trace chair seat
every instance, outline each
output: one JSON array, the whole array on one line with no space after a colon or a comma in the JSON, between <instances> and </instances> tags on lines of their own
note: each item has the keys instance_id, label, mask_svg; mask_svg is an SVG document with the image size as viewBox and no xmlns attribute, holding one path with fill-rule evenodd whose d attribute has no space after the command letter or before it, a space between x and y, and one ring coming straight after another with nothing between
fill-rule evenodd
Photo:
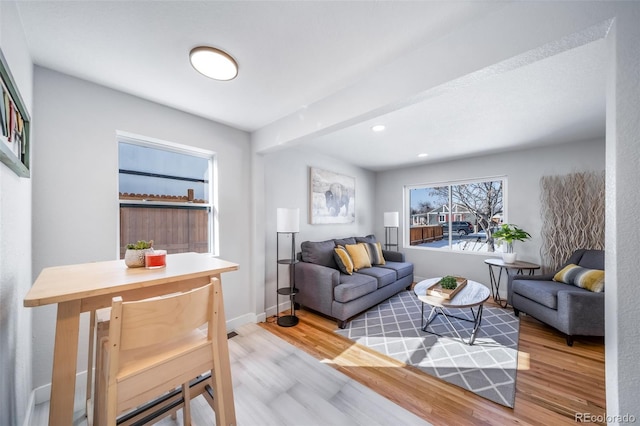
<instances>
[{"instance_id":1,"label":"chair seat","mask_svg":"<svg viewBox=\"0 0 640 426\"><path fill-rule=\"evenodd\" d=\"M513 293L535 301L538 303L551 309L557 310L558 306L557 299L557 295L559 291L568 290L569 288L567 284L551 281L530 280L526 281L513 280Z\"/></svg>"}]
</instances>

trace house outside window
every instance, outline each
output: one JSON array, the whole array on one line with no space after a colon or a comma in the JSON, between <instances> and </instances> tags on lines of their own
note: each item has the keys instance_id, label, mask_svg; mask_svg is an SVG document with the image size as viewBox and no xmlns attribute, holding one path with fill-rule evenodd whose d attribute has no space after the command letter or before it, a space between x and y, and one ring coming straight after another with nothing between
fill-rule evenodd
<instances>
[{"instance_id":1,"label":"house outside window","mask_svg":"<svg viewBox=\"0 0 640 426\"><path fill-rule=\"evenodd\" d=\"M127 243L134 243L139 240L154 240L154 248L167 250L168 254L185 252L216 253L214 229L215 214L213 171L215 157L214 153L181 145L118 134L119 192L119 206L120 213L119 234L120 258L124 258Z\"/></svg>"},{"instance_id":2,"label":"house outside window","mask_svg":"<svg viewBox=\"0 0 640 426\"><path fill-rule=\"evenodd\" d=\"M460 182L451 182L435 185L430 184L409 186L405 188L408 202L409 230L409 240L411 248L420 248L472 252L493 252L497 249L491 233L504 221L505 216L504 203L506 183L506 176Z\"/></svg>"}]
</instances>

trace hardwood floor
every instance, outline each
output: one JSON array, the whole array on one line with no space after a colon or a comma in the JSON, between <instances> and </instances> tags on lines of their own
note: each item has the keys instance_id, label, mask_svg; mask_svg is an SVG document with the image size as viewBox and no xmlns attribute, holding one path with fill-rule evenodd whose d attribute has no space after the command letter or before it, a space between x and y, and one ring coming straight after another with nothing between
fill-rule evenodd
<instances>
[{"instance_id":1,"label":"hardwood floor","mask_svg":"<svg viewBox=\"0 0 640 426\"><path fill-rule=\"evenodd\" d=\"M285 340L435 425L472 425L487 424L495 425L514 424L547 425L576 424L576 414L588 413L595 416L605 416L605 387L604 338L577 338L572 348L567 346L563 334L521 313L515 407L511 409L492 402L460 388L425 374L414 368L380 354L334 333L336 322L303 309L297 313L301 321L296 327L278 327L271 318L260 326Z\"/></svg>"}]
</instances>

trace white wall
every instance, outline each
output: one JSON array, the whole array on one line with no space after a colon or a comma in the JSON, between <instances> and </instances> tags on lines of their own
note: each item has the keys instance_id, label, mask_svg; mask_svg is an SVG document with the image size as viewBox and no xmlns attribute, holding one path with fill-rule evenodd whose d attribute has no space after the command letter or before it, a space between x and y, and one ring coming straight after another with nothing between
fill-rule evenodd
<instances>
[{"instance_id":1,"label":"white wall","mask_svg":"<svg viewBox=\"0 0 640 426\"><path fill-rule=\"evenodd\" d=\"M607 414L615 416L634 415L637 422L640 417L639 389L640 369L638 358L640 351L640 308L640 287L638 283L638 254L640 250L640 230L632 213L640 210L640 191L637 186L640 181L640 87L638 80L640 69L640 4L629 2L618 16L607 39L609 62L607 92L607 141L606 158L607 178L606 243L606 263L607 283L614 282L613 287L608 284L605 301L606 325L605 333L607 392ZM629 423L622 416L609 419L610 424ZM633 225L629 226L630 219Z\"/></svg>"},{"instance_id":2,"label":"white wall","mask_svg":"<svg viewBox=\"0 0 640 426\"><path fill-rule=\"evenodd\" d=\"M36 120L34 120L38 143L33 150L33 273L35 278L44 267L113 259L117 258L118 230L117 155L116 130L211 150L217 153L218 173L220 235L220 257L240 264L240 270L223 275L225 306L228 323L247 322L255 318L254 306L246 295L252 292L250 285L251 152L248 133L40 67L36 67L34 83ZM56 307L46 306L35 309L33 318L34 340L34 387L50 384ZM86 370L86 319L79 346L78 371Z\"/></svg>"},{"instance_id":3,"label":"white wall","mask_svg":"<svg viewBox=\"0 0 640 426\"><path fill-rule=\"evenodd\" d=\"M384 211L403 211L404 185L427 184L455 180L465 180L502 175L507 177L506 205L509 222L517 224L532 235L532 239L525 242L515 242L514 247L519 259L539 263L541 239L540 234L542 223L540 212L540 177L551 175L562 175L585 170L605 170L605 143L602 139L491 155L379 173L377 179L376 229L382 232L382 215ZM486 254L453 252L443 250L408 248L408 215L402 215L400 232L404 237L404 251L408 260L414 262L416 279L453 274L458 274L489 285L488 266L482 261L491 256ZM503 282L499 292L506 297L506 287Z\"/></svg>"},{"instance_id":4,"label":"white wall","mask_svg":"<svg viewBox=\"0 0 640 426\"><path fill-rule=\"evenodd\" d=\"M4 164L0 162L0 424L6 425L22 423L29 403L29 396L32 388L31 369L31 310L23 307L22 301L31 285L31 203L32 180L28 178L20 178ZM0 45L21 96L33 120L32 93L32 64L14 3L0 2ZM32 136L32 144L37 145L37 134Z\"/></svg>"},{"instance_id":5,"label":"white wall","mask_svg":"<svg viewBox=\"0 0 640 426\"><path fill-rule=\"evenodd\" d=\"M296 236L296 254L299 250L301 241L322 241L327 239L367 235L373 232L375 223L375 177L373 173L329 157L309 154L297 148L293 148L275 152L264 156L264 176L265 206L262 216L264 223L266 260L265 261L266 300L267 314L272 316L275 312L276 286L276 208L300 208L300 231ZM315 167L354 177L356 182L355 192L356 196L356 220L353 224L311 225L309 219L309 167ZM282 235L280 242L281 258L289 257L291 242ZM280 274L280 287L288 285L286 267L282 267ZM286 297L280 297L280 304L284 308ZM377 236L380 241L383 234Z\"/></svg>"}]
</instances>

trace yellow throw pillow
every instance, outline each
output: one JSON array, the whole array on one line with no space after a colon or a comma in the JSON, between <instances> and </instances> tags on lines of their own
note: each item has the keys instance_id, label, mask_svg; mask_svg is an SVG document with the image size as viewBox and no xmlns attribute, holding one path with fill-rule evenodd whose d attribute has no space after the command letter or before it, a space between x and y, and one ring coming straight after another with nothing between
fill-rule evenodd
<instances>
[{"instance_id":1,"label":"yellow throw pillow","mask_svg":"<svg viewBox=\"0 0 640 426\"><path fill-rule=\"evenodd\" d=\"M554 275L553 280L555 281L573 285L594 292L602 292L604 289L604 279L605 273L603 270L599 270L584 268L574 264L569 264Z\"/></svg>"},{"instance_id":2,"label":"yellow throw pillow","mask_svg":"<svg viewBox=\"0 0 640 426\"><path fill-rule=\"evenodd\" d=\"M371 265L385 265L385 258L384 260L380 241L375 243L363 243L366 249L369 256Z\"/></svg>"},{"instance_id":3,"label":"yellow throw pillow","mask_svg":"<svg viewBox=\"0 0 640 426\"><path fill-rule=\"evenodd\" d=\"M347 274L352 275L354 269L354 265L352 259L347 251L344 246L338 245L334 250L334 258L339 268L343 273Z\"/></svg>"},{"instance_id":4,"label":"yellow throw pillow","mask_svg":"<svg viewBox=\"0 0 640 426\"><path fill-rule=\"evenodd\" d=\"M359 244L347 245L345 247L353 262L354 268L356 272L361 269L371 267L371 263L366 249L364 243L357 243Z\"/></svg>"}]
</instances>

